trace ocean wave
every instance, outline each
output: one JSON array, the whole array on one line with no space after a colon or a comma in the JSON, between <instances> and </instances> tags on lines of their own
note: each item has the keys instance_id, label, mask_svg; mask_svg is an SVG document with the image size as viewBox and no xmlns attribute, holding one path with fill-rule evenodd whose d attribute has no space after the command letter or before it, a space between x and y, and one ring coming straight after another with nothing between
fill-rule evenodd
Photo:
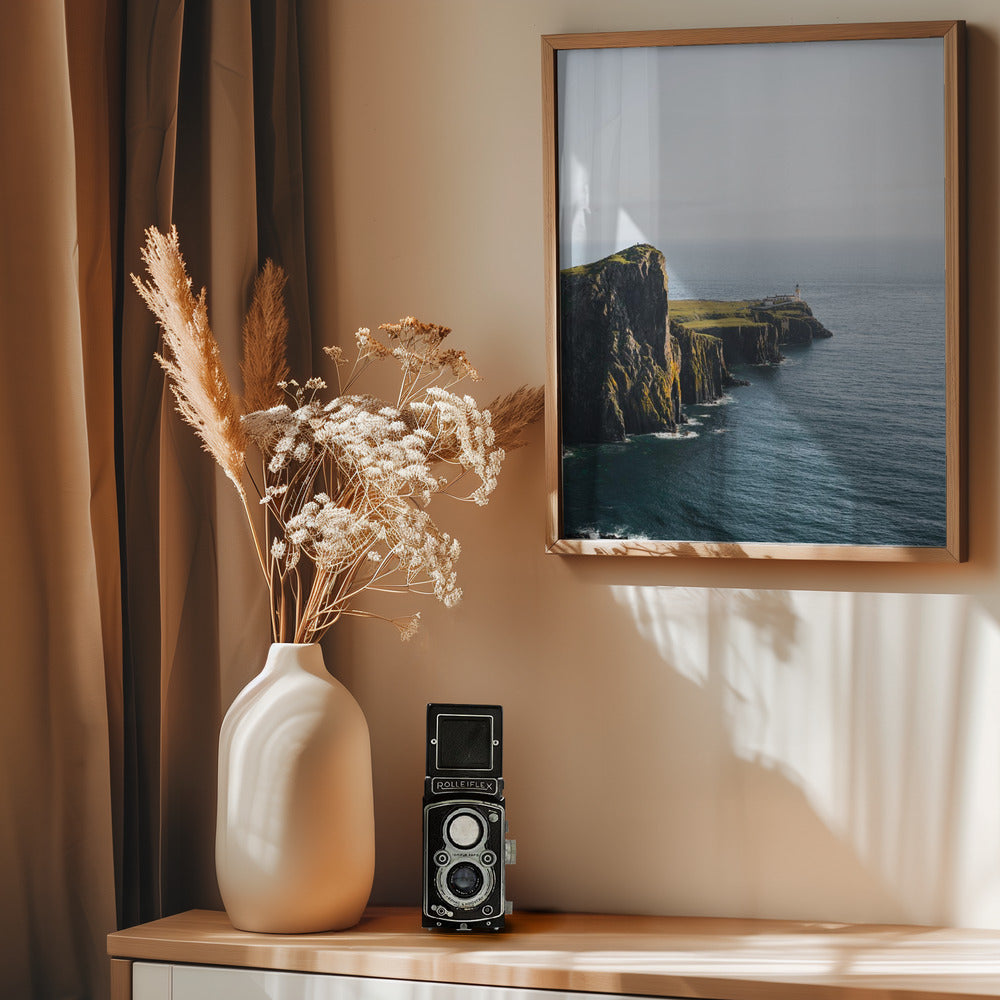
<instances>
[{"instance_id":1,"label":"ocean wave","mask_svg":"<svg viewBox=\"0 0 1000 1000\"><path fill-rule=\"evenodd\" d=\"M724 393L722 396L715 400L696 403L690 405L700 407L715 407L725 405L734 402L734 397L728 393Z\"/></svg>"},{"instance_id":2,"label":"ocean wave","mask_svg":"<svg viewBox=\"0 0 1000 1000\"><path fill-rule=\"evenodd\" d=\"M592 541L625 540L635 539L640 540L646 540L644 536L631 535L627 526L623 525L613 526L610 532L600 530L594 525L583 525L576 528L570 537Z\"/></svg>"},{"instance_id":3,"label":"ocean wave","mask_svg":"<svg viewBox=\"0 0 1000 1000\"><path fill-rule=\"evenodd\" d=\"M693 440L699 437L699 432L686 429L673 432L653 432L650 436L657 439L678 441L683 440Z\"/></svg>"}]
</instances>

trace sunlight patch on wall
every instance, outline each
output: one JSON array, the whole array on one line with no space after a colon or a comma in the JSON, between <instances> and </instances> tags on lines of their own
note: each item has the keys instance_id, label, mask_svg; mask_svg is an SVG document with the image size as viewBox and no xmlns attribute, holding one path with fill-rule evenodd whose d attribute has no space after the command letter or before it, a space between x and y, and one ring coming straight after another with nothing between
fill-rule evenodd
<instances>
[{"instance_id":1,"label":"sunlight patch on wall","mask_svg":"<svg viewBox=\"0 0 1000 1000\"><path fill-rule=\"evenodd\" d=\"M800 789L818 818L888 887L912 922L994 925L1000 920L1000 733L994 722L1000 695L1000 629L995 621L963 595L909 595L618 587L611 588L617 601L629 609L640 635L652 646L663 665L709 693L719 704L732 755L779 774ZM740 771L734 768L715 794L740 803L753 793L741 784Z\"/></svg>"},{"instance_id":2,"label":"sunlight patch on wall","mask_svg":"<svg viewBox=\"0 0 1000 1000\"><path fill-rule=\"evenodd\" d=\"M652 644L662 660L678 673L701 686L708 678L708 636L705 591L697 589L673 588L651 588L627 586L612 586L611 590L618 602L625 605L631 613L640 636Z\"/></svg>"}]
</instances>

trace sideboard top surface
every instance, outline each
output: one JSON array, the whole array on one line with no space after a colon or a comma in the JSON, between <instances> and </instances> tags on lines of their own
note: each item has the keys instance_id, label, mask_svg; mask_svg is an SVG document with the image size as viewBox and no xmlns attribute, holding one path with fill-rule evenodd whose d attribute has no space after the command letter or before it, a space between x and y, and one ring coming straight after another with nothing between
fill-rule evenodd
<instances>
[{"instance_id":1,"label":"sideboard top surface","mask_svg":"<svg viewBox=\"0 0 1000 1000\"><path fill-rule=\"evenodd\" d=\"M513 914L504 933L444 933L421 930L419 909L411 908L370 908L357 926L346 931L306 935L267 935L236 931L222 912L193 910L108 935L108 953L116 958L511 987L722 1000L950 1000L975 997L1000 997L1000 931L738 919L529 913Z\"/></svg>"}]
</instances>

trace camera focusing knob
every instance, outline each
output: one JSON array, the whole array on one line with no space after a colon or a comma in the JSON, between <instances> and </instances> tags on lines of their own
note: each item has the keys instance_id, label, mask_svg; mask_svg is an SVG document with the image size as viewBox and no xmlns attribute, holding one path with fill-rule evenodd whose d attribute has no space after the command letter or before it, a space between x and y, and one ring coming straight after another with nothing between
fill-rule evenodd
<instances>
[{"instance_id":1,"label":"camera focusing knob","mask_svg":"<svg viewBox=\"0 0 1000 1000\"><path fill-rule=\"evenodd\" d=\"M504 842L504 863L508 865L515 865L517 853L515 839L506 839Z\"/></svg>"}]
</instances>

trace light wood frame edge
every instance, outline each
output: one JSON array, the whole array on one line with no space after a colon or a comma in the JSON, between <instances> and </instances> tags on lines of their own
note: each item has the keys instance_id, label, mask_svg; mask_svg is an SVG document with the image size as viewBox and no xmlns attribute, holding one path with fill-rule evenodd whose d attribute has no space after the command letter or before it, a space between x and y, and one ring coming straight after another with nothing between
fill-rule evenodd
<instances>
[{"instance_id":1,"label":"light wood frame edge","mask_svg":"<svg viewBox=\"0 0 1000 1000\"><path fill-rule=\"evenodd\" d=\"M947 548L956 560L962 562L968 560L968 492L967 309L966 158L966 97L965 22L957 21L944 33L946 234L946 348Z\"/></svg>"},{"instance_id":2,"label":"light wood frame edge","mask_svg":"<svg viewBox=\"0 0 1000 1000\"><path fill-rule=\"evenodd\" d=\"M110 1000L132 1000L132 959L110 958L110 988L109 992Z\"/></svg>"},{"instance_id":3,"label":"light wood frame edge","mask_svg":"<svg viewBox=\"0 0 1000 1000\"><path fill-rule=\"evenodd\" d=\"M704 558L931 563L956 563L968 560L968 469L965 138L965 21L928 21L833 25L796 25L716 29L680 29L542 36L543 188L546 345L547 366L545 420L546 484L546 552L559 555L658 556ZM556 52L585 48L754 43L942 37L944 47L946 320L945 333L946 381L946 546L940 547L742 543L568 539L561 537L560 489L561 480L558 373L559 360L557 278L558 274Z\"/></svg>"},{"instance_id":4,"label":"light wood frame edge","mask_svg":"<svg viewBox=\"0 0 1000 1000\"><path fill-rule=\"evenodd\" d=\"M560 413L558 387L558 249L557 224L558 200L556 158L557 128L555 99L556 95L556 49L547 35L542 37L542 46L544 187L543 192L546 352L546 381L544 417L546 485L546 548L555 553L561 528L560 501L561 473L560 450Z\"/></svg>"}]
</instances>

